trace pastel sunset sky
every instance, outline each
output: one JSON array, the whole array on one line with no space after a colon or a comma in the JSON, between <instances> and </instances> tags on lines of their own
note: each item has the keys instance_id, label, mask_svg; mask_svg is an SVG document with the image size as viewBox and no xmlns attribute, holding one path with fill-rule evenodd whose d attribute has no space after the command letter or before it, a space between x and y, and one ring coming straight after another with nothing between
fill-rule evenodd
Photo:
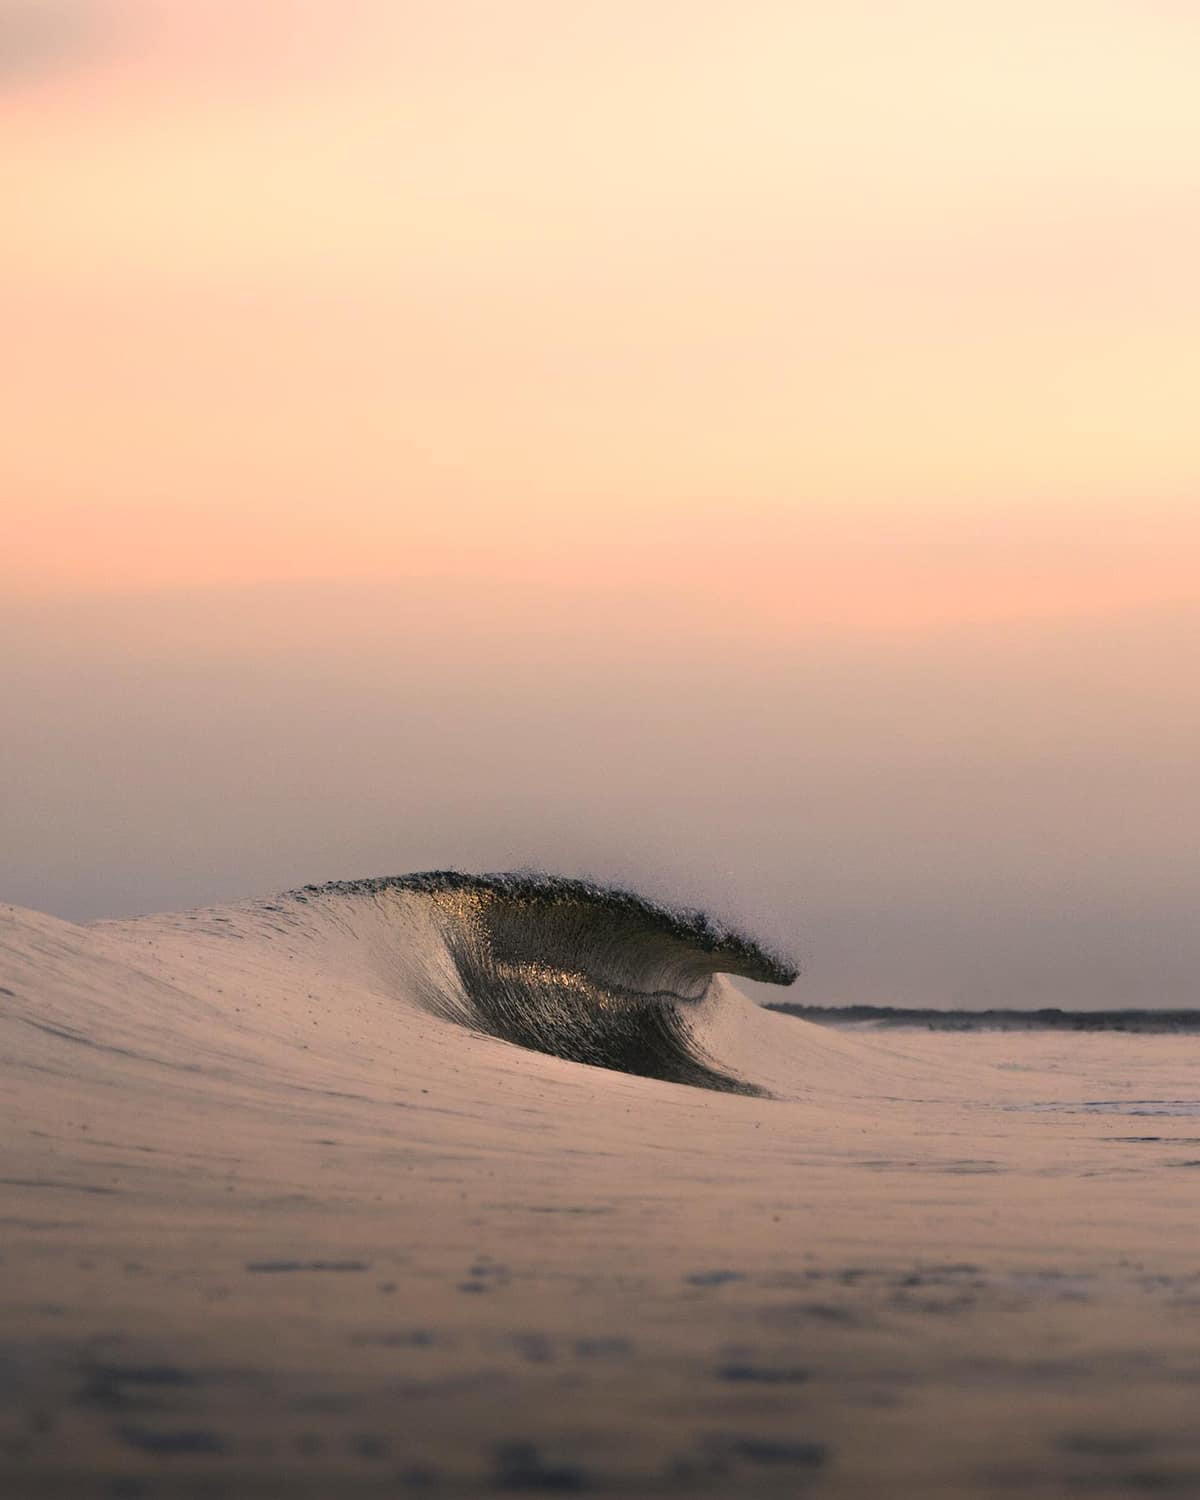
<instances>
[{"instance_id":1,"label":"pastel sunset sky","mask_svg":"<svg viewBox=\"0 0 1200 1500\"><path fill-rule=\"evenodd\" d=\"M18 727L5 741L0 896L79 917L258 893L275 885L433 864L535 864L612 876L727 907L810 953L809 1000L894 1003L1194 1004L1200 945L1194 934L1200 582L1200 11L1173 0L603 0L0 0L0 324L3 690Z\"/></svg>"}]
</instances>

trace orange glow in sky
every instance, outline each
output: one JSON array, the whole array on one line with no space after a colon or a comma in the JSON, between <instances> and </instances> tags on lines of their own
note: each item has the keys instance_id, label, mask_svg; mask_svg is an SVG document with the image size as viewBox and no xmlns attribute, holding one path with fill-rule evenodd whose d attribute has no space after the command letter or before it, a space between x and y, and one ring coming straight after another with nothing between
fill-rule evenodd
<instances>
[{"instance_id":1,"label":"orange glow in sky","mask_svg":"<svg viewBox=\"0 0 1200 1500\"><path fill-rule=\"evenodd\" d=\"M618 577L657 577L666 593L741 592L749 630L827 624L872 630L1197 603L1200 352L1200 22L1186 7L1105 0L922 0L813 6L770 0L564 6L554 0L177 4L162 0L0 3L0 102L7 210L0 250L0 313L6 332L0 484L12 509L0 587L35 596L312 578L497 577L574 583L584 594Z\"/></svg>"}]
</instances>

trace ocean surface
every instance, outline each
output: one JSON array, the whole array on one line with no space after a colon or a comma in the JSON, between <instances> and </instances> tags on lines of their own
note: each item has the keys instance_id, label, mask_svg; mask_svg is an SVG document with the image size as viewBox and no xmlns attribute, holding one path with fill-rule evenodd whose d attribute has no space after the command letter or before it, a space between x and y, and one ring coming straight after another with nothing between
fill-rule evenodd
<instances>
[{"instance_id":1,"label":"ocean surface","mask_svg":"<svg viewBox=\"0 0 1200 1500\"><path fill-rule=\"evenodd\" d=\"M992 1500L1200 1494L1199 1047L1188 1033L1048 1028L835 1027L765 1010L736 989L736 978L790 984L792 962L715 919L569 879L437 873L323 885L217 908L82 925L0 906L0 1493L22 1500L315 1500L319 1497L540 1495L826 1497L830 1500Z\"/></svg>"}]
</instances>

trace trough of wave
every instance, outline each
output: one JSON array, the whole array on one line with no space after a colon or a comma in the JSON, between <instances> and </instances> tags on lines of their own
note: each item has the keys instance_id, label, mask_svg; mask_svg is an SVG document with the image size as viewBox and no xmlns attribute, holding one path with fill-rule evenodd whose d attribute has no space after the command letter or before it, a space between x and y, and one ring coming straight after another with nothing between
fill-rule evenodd
<instances>
[{"instance_id":1,"label":"trough of wave","mask_svg":"<svg viewBox=\"0 0 1200 1500\"><path fill-rule=\"evenodd\" d=\"M547 875L475 875L441 871L306 887L289 895L298 902L385 902L392 897L425 898L450 964L429 966L416 997L431 1011L494 1037L570 1060L674 1082L731 1092L760 1093L753 1084L722 1071L704 1052L692 1024L708 996L714 976L722 973L786 986L796 978L796 967L739 931L719 924L702 912L669 908L624 890Z\"/></svg>"}]
</instances>

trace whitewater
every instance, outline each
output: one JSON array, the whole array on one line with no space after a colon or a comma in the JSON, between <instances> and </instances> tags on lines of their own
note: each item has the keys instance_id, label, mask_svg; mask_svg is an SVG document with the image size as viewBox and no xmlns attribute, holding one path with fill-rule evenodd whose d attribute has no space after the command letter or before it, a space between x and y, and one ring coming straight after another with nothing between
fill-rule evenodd
<instances>
[{"instance_id":1,"label":"whitewater","mask_svg":"<svg viewBox=\"0 0 1200 1500\"><path fill-rule=\"evenodd\" d=\"M840 1032L759 1008L737 988L737 979L791 985L793 961L715 919L574 879L437 873L327 884L214 909L83 924L0 906L0 1492L15 1497L467 1495L503 1493L876 1497L1200 1494L1199 1052L1190 1037Z\"/></svg>"}]
</instances>

